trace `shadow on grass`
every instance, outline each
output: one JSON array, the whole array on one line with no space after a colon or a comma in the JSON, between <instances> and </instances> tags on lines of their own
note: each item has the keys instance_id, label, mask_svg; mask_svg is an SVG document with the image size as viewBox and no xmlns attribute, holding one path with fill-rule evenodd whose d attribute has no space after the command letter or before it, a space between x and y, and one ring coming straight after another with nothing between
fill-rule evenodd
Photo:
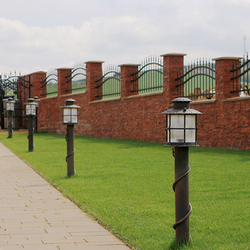
<instances>
[{"instance_id":1,"label":"shadow on grass","mask_svg":"<svg viewBox=\"0 0 250 250\"><path fill-rule=\"evenodd\" d=\"M192 153L201 154L205 154L207 155L212 154L214 157L217 153L217 155L231 155L244 156L244 160L242 159L239 160L246 161L250 161L250 157L249 150L239 150L233 149L215 148L210 148L196 147L192 147L194 148L190 148L190 152Z\"/></svg>"},{"instance_id":2,"label":"shadow on grass","mask_svg":"<svg viewBox=\"0 0 250 250\"><path fill-rule=\"evenodd\" d=\"M165 247L165 248L162 249L167 250L180 250L185 248L186 249L190 247L191 247L192 240L190 238L190 241L189 241L184 244L185 243L181 244L176 243L176 241L177 240L173 239L170 245Z\"/></svg>"}]
</instances>

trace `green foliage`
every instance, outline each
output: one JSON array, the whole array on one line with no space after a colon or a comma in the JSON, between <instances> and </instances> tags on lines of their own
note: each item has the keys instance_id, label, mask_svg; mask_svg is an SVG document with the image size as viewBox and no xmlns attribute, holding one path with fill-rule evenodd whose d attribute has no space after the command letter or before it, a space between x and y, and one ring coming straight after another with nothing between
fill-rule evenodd
<instances>
[{"instance_id":1,"label":"green foliage","mask_svg":"<svg viewBox=\"0 0 250 250\"><path fill-rule=\"evenodd\" d=\"M250 219L249 211L250 207L249 175L250 156L249 151L205 148L190 148L190 165L192 169L190 173L190 201L193 207L193 211L190 217L190 233L193 240L186 246L176 246L174 241L175 233L172 227L175 219L174 202L174 193L171 186L174 181L174 159L170 148L166 148L160 143L156 143L111 139L103 139L75 136L75 163L76 175L67 179L66 161L66 145L65 136L46 133L39 133L34 136L35 147L34 152L28 152L27 134L14 134L12 139L7 139L6 135L0 134L0 140L14 152L30 164L49 181L84 210L127 243L131 244L136 249L146 250L195 249L249 249L250 243L249 237Z\"/></svg>"}]
</instances>

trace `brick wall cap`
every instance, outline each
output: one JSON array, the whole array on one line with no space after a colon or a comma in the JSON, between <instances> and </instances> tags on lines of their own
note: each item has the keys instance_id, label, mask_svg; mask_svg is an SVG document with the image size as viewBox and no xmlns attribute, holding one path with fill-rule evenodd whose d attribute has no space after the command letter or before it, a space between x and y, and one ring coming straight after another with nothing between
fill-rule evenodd
<instances>
[{"instance_id":1,"label":"brick wall cap","mask_svg":"<svg viewBox=\"0 0 250 250\"><path fill-rule=\"evenodd\" d=\"M250 96L247 96L243 97L234 97L220 100L223 102L227 102L238 101L242 101L246 100L250 101Z\"/></svg>"},{"instance_id":2,"label":"brick wall cap","mask_svg":"<svg viewBox=\"0 0 250 250\"><path fill-rule=\"evenodd\" d=\"M177 56L175 57L180 56L185 56L188 54L180 53L166 53L168 54L164 54L160 56L163 57L170 56L168 57Z\"/></svg>"},{"instance_id":3,"label":"brick wall cap","mask_svg":"<svg viewBox=\"0 0 250 250\"><path fill-rule=\"evenodd\" d=\"M46 73L48 72L42 71L36 71L38 72L34 72L26 75L21 75L21 77L30 76L34 74Z\"/></svg>"},{"instance_id":4,"label":"brick wall cap","mask_svg":"<svg viewBox=\"0 0 250 250\"><path fill-rule=\"evenodd\" d=\"M127 63L129 64L122 64L117 66L120 67L126 67L135 66L139 66L142 64L131 64Z\"/></svg>"},{"instance_id":5,"label":"brick wall cap","mask_svg":"<svg viewBox=\"0 0 250 250\"><path fill-rule=\"evenodd\" d=\"M72 68L58 68L55 70L72 70Z\"/></svg>"},{"instance_id":6,"label":"brick wall cap","mask_svg":"<svg viewBox=\"0 0 250 250\"><path fill-rule=\"evenodd\" d=\"M227 60L239 60L244 58L242 57L221 57L212 59L214 61Z\"/></svg>"},{"instance_id":7,"label":"brick wall cap","mask_svg":"<svg viewBox=\"0 0 250 250\"><path fill-rule=\"evenodd\" d=\"M104 61L88 61L84 62L85 64L88 63L104 63Z\"/></svg>"}]
</instances>

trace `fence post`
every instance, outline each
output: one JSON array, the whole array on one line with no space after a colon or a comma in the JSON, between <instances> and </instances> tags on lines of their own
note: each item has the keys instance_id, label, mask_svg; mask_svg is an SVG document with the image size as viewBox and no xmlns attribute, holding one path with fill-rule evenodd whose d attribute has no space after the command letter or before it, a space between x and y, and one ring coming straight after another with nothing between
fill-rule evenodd
<instances>
[{"instance_id":1,"label":"fence post","mask_svg":"<svg viewBox=\"0 0 250 250\"><path fill-rule=\"evenodd\" d=\"M233 89L233 80L231 80L232 76L233 76L232 72L230 72L233 68L233 64L243 58L237 57L222 57L213 59L216 63L215 65L216 81L215 94L216 92L216 100L222 100L228 98L234 97L237 95L238 97L240 93L230 93ZM240 89L240 79L241 78L237 79L237 88Z\"/></svg>"},{"instance_id":2,"label":"fence post","mask_svg":"<svg viewBox=\"0 0 250 250\"><path fill-rule=\"evenodd\" d=\"M86 94L87 94L89 98L88 99L89 102L102 99L101 94L102 96L102 87L98 88L96 88L97 85L96 80L100 79L103 75L102 70L102 61L89 61L84 63L86 63ZM98 82L101 83L101 82L102 81Z\"/></svg>"},{"instance_id":3,"label":"fence post","mask_svg":"<svg viewBox=\"0 0 250 250\"><path fill-rule=\"evenodd\" d=\"M58 96L64 95L67 94L71 94L72 92L72 84L71 77L67 77L67 76L71 76L72 69L70 68L59 68L61 69L57 69L58 83Z\"/></svg>"},{"instance_id":4,"label":"fence post","mask_svg":"<svg viewBox=\"0 0 250 250\"><path fill-rule=\"evenodd\" d=\"M137 76L138 78L138 68L139 64L124 64L119 66L121 69L120 75L121 89L121 99L133 95L138 95L138 82ZM133 81L135 79L137 79L137 80ZM137 91L132 91L135 90Z\"/></svg>"},{"instance_id":5,"label":"fence post","mask_svg":"<svg viewBox=\"0 0 250 250\"><path fill-rule=\"evenodd\" d=\"M172 100L177 97L177 92L176 85L177 83L175 79L176 79L178 75L177 75L182 69L183 71L184 63L184 56L186 56L186 54L182 54L171 53L167 54L161 55L163 58L163 91L166 97L166 101L167 105L170 104L171 100Z\"/></svg>"}]
</instances>

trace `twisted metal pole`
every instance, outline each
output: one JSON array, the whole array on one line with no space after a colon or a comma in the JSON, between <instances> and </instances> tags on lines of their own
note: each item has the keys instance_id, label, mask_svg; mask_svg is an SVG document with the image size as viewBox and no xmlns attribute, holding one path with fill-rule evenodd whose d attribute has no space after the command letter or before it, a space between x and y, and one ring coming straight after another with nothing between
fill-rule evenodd
<instances>
[{"instance_id":1,"label":"twisted metal pole","mask_svg":"<svg viewBox=\"0 0 250 250\"><path fill-rule=\"evenodd\" d=\"M175 147L174 155L175 159L175 181L173 185L173 188L175 192L175 223L173 226L176 232L176 241L179 245L185 243L189 241L189 217L192 211L192 207L189 201L189 173L191 169L188 162L189 158L188 154L190 149L187 147Z\"/></svg>"},{"instance_id":2,"label":"twisted metal pole","mask_svg":"<svg viewBox=\"0 0 250 250\"><path fill-rule=\"evenodd\" d=\"M34 131L33 126L33 116L29 115L31 116L28 116L28 135L29 147L28 145L29 152L32 152L34 150L33 135Z\"/></svg>"},{"instance_id":3,"label":"twisted metal pole","mask_svg":"<svg viewBox=\"0 0 250 250\"><path fill-rule=\"evenodd\" d=\"M67 146L67 155L66 159L67 165L67 173L68 177L72 177L70 176L75 175L74 164L74 151L75 153L74 144L74 125L67 125L67 132L66 136Z\"/></svg>"},{"instance_id":4,"label":"twisted metal pole","mask_svg":"<svg viewBox=\"0 0 250 250\"><path fill-rule=\"evenodd\" d=\"M8 111L9 121L8 130L9 134L8 132L8 138L12 138L13 130L12 114L12 111Z\"/></svg>"}]
</instances>

